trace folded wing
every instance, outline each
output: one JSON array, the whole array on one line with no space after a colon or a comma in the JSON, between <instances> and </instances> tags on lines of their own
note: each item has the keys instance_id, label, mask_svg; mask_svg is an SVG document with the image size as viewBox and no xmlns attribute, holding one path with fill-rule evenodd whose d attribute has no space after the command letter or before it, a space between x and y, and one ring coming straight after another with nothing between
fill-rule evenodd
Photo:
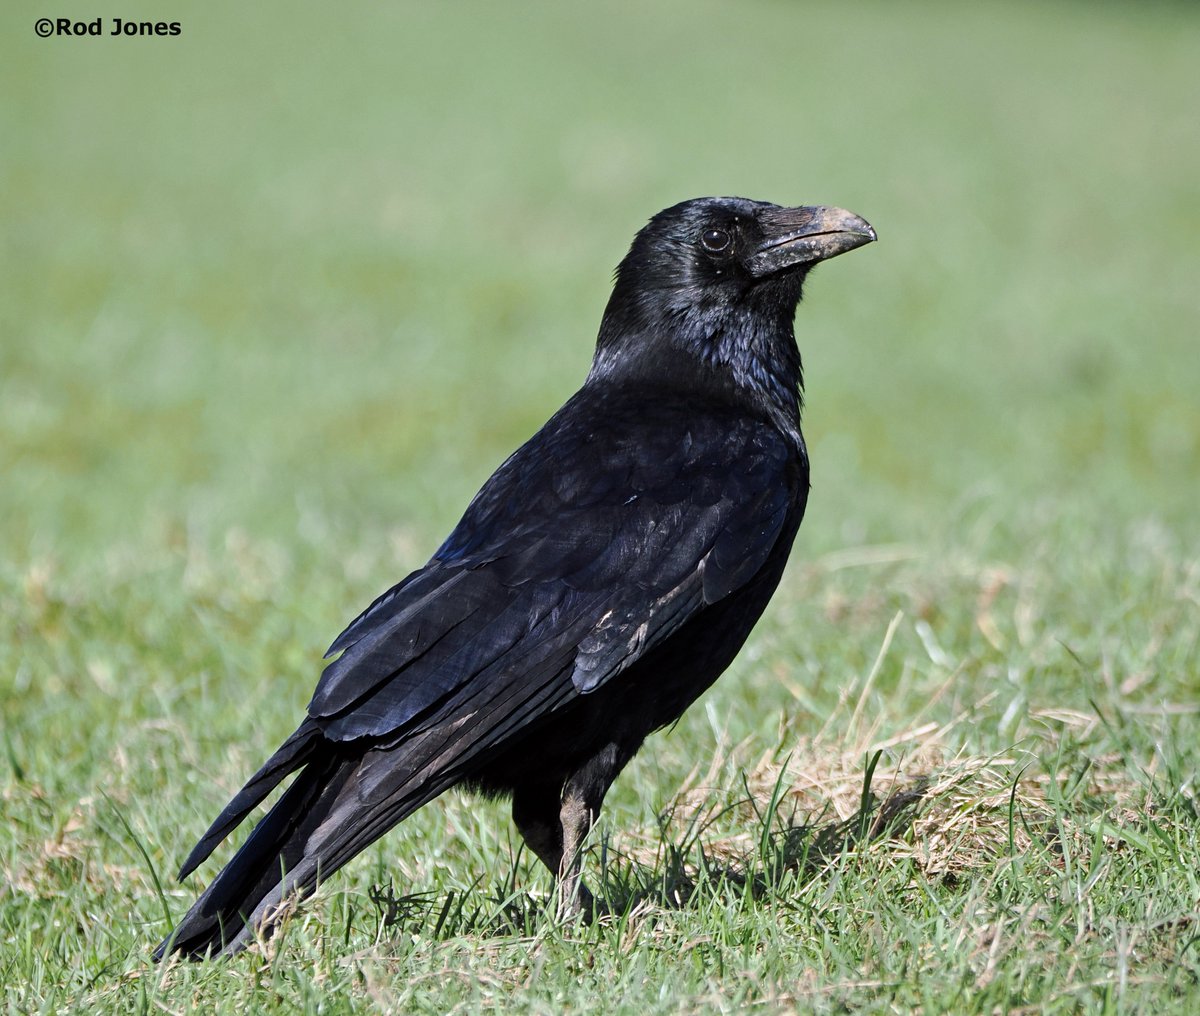
<instances>
[{"instance_id":1,"label":"folded wing","mask_svg":"<svg viewBox=\"0 0 1200 1016\"><path fill-rule=\"evenodd\" d=\"M770 427L736 416L691 413L688 432L680 434L648 410L633 421L609 412L606 434L554 428L555 421L505 463L475 498L462 521L428 565L379 598L334 643L329 652L342 654L326 668L308 710L326 736L335 740L397 738L449 724L456 734L447 740L447 761L472 758L551 709L602 686L707 605L715 603L750 580L769 557L796 497L794 453Z\"/></svg>"}]
</instances>

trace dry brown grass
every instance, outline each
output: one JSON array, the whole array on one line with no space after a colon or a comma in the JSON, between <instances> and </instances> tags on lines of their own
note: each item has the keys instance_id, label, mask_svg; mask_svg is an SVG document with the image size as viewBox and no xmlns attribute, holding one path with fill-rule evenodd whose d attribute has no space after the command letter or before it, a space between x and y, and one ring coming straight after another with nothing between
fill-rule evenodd
<instances>
[{"instance_id":1,"label":"dry brown grass","mask_svg":"<svg viewBox=\"0 0 1200 1016\"><path fill-rule=\"evenodd\" d=\"M1080 838L1099 833L1114 846L1122 840L1122 830L1145 824L1150 808L1145 785L1118 754L1089 755L1084 770L1046 765L1057 748L1049 733L1040 741L1029 739L1002 755L975 755L954 745L965 716L948 725L928 723L882 739L870 728L856 736L858 710L846 736L831 737L832 722L817 736L788 743L748 764L738 764L746 744L714 759L706 770L694 769L669 808L663 829L647 832L631 855L636 862L651 864L658 849L651 841L681 842L699 830L704 857L739 878L760 846L763 822L770 822L774 837L783 837L781 858L787 866L807 865L817 871L847 849L883 851L891 862L911 861L926 877L951 883L1042 847L1060 854L1062 836ZM1100 721L1080 712L1054 710L1031 714L1084 741ZM1074 798L1095 801L1095 823L1063 829L1056 804L1069 792ZM744 794L731 805L728 792L720 789L721 776L739 768L744 772Z\"/></svg>"}]
</instances>

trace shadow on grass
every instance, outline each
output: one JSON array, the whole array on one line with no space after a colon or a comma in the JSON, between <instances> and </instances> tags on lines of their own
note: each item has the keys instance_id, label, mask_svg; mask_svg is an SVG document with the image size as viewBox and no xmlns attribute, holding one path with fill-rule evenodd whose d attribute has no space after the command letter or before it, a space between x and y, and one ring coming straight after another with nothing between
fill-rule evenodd
<instances>
[{"instance_id":1,"label":"shadow on grass","mask_svg":"<svg viewBox=\"0 0 1200 1016\"><path fill-rule=\"evenodd\" d=\"M858 810L845 820L779 821L774 801L760 813L752 798L739 801L697 827L694 823L681 842L673 842L667 831L673 822L669 814L660 817L661 839L652 864L628 854L611 854L607 842L601 845L602 890L593 920L620 919L638 909L682 911L715 896L738 896L787 904L789 897L778 893L783 886L816 879L838 859L873 842L904 835L919 814L931 781L922 779L881 799L870 790L874 759L865 774L862 798ZM404 934L443 939L464 936L496 937L532 935L554 917L551 897L538 898L516 888L519 851L506 880L486 892L477 884L468 889L398 895L390 882L370 887L369 895L382 935ZM760 838L750 849L707 852L699 838L715 819L747 803L758 812Z\"/></svg>"},{"instance_id":2,"label":"shadow on grass","mask_svg":"<svg viewBox=\"0 0 1200 1016\"><path fill-rule=\"evenodd\" d=\"M882 799L871 793L869 769L858 809L846 819L773 820L773 808L760 816L760 838L751 849L708 851L697 841L692 849L671 844L664 834L659 862L652 866L629 862L623 879L609 879L609 888L621 890L606 897L610 912L620 914L644 902L664 909L693 907L697 900L710 895L735 893L757 901L768 899L787 906L791 897L778 893L787 882L791 887L818 877L837 860L872 843L904 835L919 814L931 781L923 779ZM694 853L698 863L688 864L688 853ZM642 888L632 889L633 882L640 882Z\"/></svg>"}]
</instances>

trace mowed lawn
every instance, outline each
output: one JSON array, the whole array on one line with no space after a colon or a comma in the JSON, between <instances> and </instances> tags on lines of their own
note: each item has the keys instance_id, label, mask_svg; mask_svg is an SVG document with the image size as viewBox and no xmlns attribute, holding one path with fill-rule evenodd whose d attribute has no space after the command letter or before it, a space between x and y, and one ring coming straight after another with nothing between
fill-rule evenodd
<instances>
[{"instance_id":1,"label":"mowed lawn","mask_svg":"<svg viewBox=\"0 0 1200 1016\"><path fill-rule=\"evenodd\" d=\"M27 16L8 12L0 39L0 705L0 997L11 1012L513 1012L1200 1012L1200 520L1200 9L1184 3L803 3L247 5L179 2L168 11L62 10L47 14L180 20L179 37L38 39ZM646 217L667 204L711 192L851 208L878 227L879 243L816 270L798 316L814 489L789 571L769 611L729 673L672 730L655 735L612 790L585 867L612 915L589 927L556 925L546 908L550 879L520 846L504 805L451 794L417 814L325 885L268 946L224 963L152 965L148 954L231 851L228 846L183 888L172 875L216 811L299 720L331 638L371 598L427 558L480 484L582 381L613 267Z\"/></svg>"}]
</instances>

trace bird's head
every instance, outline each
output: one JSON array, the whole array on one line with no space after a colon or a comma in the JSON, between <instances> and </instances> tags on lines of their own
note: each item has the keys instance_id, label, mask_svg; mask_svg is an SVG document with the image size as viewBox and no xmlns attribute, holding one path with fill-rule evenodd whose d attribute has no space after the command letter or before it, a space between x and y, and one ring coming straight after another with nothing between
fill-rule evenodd
<instances>
[{"instance_id":1,"label":"bird's head","mask_svg":"<svg viewBox=\"0 0 1200 1016\"><path fill-rule=\"evenodd\" d=\"M600 332L594 374L617 361L662 361L669 346L714 367L724 366L742 381L754 385L776 374L772 387L795 390L799 383L799 360L795 347L792 320L806 274L818 263L876 240L875 231L864 219L840 208L819 206L789 207L731 197L709 197L683 202L656 214L638 234L617 270L614 288Z\"/></svg>"},{"instance_id":2,"label":"bird's head","mask_svg":"<svg viewBox=\"0 0 1200 1016\"><path fill-rule=\"evenodd\" d=\"M638 234L616 273L616 294L628 290L665 295L667 303L696 302L742 303L765 297L768 301L789 297L794 308L804 276L817 263L876 240L874 229L862 218L840 208L817 206L791 208L739 198L701 198L681 203L656 214Z\"/></svg>"}]
</instances>

